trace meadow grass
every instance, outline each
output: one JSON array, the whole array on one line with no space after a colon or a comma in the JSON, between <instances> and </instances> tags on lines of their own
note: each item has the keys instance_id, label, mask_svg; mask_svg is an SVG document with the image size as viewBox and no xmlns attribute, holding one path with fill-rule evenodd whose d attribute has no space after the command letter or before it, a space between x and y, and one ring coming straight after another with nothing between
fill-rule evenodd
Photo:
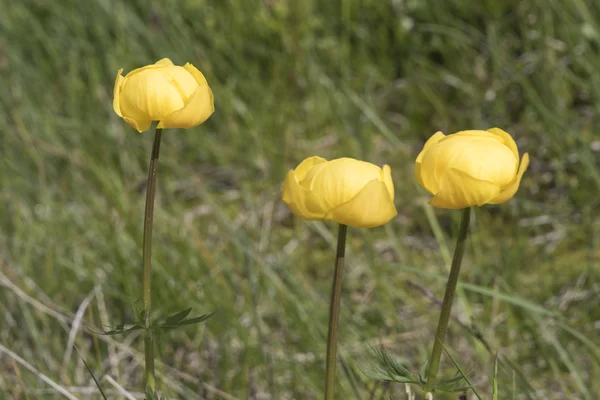
<instances>
[{"instance_id":1,"label":"meadow grass","mask_svg":"<svg viewBox=\"0 0 600 400\"><path fill-rule=\"evenodd\" d=\"M295 219L280 200L280 185L288 169L312 154L330 158L349 156L392 166L399 214L388 226L371 230L350 229L341 314L337 399L406 399L404 386L374 383L361 372L375 361L370 346L383 346L415 371L429 355L460 213L431 209L413 177L413 162L425 140L437 130L447 132L497 126L509 131L533 159L517 196L508 204L476 209L446 346L483 398L491 398L495 356L499 356L499 399L596 399L600 397L600 216L600 117L600 7L583 0L428 1L376 0L166 0L159 2L111 0L0 1L0 313L0 399L65 399L47 380L80 399L101 398L74 344L111 398L139 397L144 364L139 334L105 338L92 333L134 320L141 295L141 247L145 181L152 137L129 128L112 110L112 87L118 67L127 71L168 56L178 65L190 61L205 74L215 94L216 112L205 125L189 130L168 130L163 134L154 233L154 304L163 316L193 306L193 315L218 311L208 322L159 337L159 386L173 399L322 399L328 305L335 244L335 225ZM439 373L450 377L456 369L446 356ZM457 399L459 395L439 395L436 399Z\"/></svg>"}]
</instances>

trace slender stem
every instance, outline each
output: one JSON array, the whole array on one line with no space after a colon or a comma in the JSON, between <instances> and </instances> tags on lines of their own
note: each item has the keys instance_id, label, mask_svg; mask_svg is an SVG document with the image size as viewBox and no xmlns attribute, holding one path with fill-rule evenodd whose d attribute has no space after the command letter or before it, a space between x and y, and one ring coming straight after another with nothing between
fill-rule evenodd
<instances>
[{"instance_id":1,"label":"slender stem","mask_svg":"<svg viewBox=\"0 0 600 400\"><path fill-rule=\"evenodd\" d=\"M146 328L144 340L145 358L145 386L155 390L156 382L154 364L154 340L153 333L149 325L151 306L151 261L152 239L153 217L159 154L162 129L156 128L152 150L147 185L144 223L143 244L143 292L144 314L144 321Z\"/></svg>"},{"instance_id":2,"label":"slender stem","mask_svg":"<svg viewBox=\"0 0 600 400\"><path fill-rule=\"evenodd\" d=\"M330 307L328 337L327 346L326 369L326 377L325 400L333 400L337 346L338 328L340 305L342 281L342 275L345 258L345 251L347 226L340 223L339 227L337 248L335 266L334 277L332 287Z\"/></svg>"},{"instance_id":3,"label":"slender stem","mask_svg":"<svg viewBox=\"0 0 600 400\"><path fill-rule=\"evenodd\" d=\"M156 391L156 379L155 375L154 354L154 336L152 330L146 330L144 338L145 365L145 387L149 387L152 391Z\"/></svg>"},{"instance_id":4,"label":"slender stem","mask_svg":"<svg viewBox=\"0 0 600 400\"><path fill-rule=\"evenodd\" d=\"M429 362L427 374L427 382L425 386L425 392L429 391L434 385L439 366L444 341L450 317L451 309L460 271L470 219L471 208L464 208L462 217L449 277L442 305L433 348Z\"/></svg>"}]
</instances>

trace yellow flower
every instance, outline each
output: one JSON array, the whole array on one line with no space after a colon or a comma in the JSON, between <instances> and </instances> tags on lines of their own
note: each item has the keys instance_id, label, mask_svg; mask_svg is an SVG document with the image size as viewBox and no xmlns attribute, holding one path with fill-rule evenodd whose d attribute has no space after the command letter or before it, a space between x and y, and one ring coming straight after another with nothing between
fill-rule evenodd
<instances>
[{"instance_id":1,"label":"yellow flower","mask_svg":"<svg viewBox=\"0 0 600 400\"><path fill-rule=\"evenodd\" d=\"M199 125L208 119L214 111L214 103L213 94L203 74L191 64L187 63L183 67L174 65L167 57L153 64L133 70L123 77L122 73L123 69L119 70L115 81L113 105L114 111L130 125L140 132L147 130L150 126L152 121L159 121L157 128L189 128Z\"/></svg>"},{"instance_id":2,"label":"yellow flower","mask_svg":"<svg viewBox=\"0 0 600 400\"><path fill-rule=\"evenodd\" d=\"M294 214L309 220L333 220L341 224L369 228L385 224L398 214L394 204L394 190L390 167L386 164L382 169L369 163L349 158L342 158L330 161L317 157L311 157L306 159L294 170L289 171L283 184L282 194L283 200L289 207Z\"/></svg>"},{"instance_id":3,"label":"yellow flower","mask_svg":"<svg viewBox=\"0 0 600 400\"><path fill-rule=\"evenodd\" d=\"M529 164L529 157L526 152L520 162L516 144L509 134L498 128L493 128L486 131L478 130L468 130L445 136L442 132L438 132L429 139L416 159L415 172L416 178L422 187L435 196L429 201L434 207L450 209L459 209L477 205L504 203L512 198L518 190L522 177Z\"/></svg>"}]
</instances>

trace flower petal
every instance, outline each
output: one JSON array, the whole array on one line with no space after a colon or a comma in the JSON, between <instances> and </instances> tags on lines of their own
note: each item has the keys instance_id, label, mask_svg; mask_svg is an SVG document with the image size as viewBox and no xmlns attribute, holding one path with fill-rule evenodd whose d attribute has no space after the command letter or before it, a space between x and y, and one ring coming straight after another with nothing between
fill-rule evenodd
<instances>
[{"instance_id":1,"label":"flower petal","mask_svg":"<svg viewBox=\"0 0 600 400\"><path fill-rule=\"evenodd\" d=\"M302 186L319 193L333 207L340 205L349 201L354 198L371 180L381 180L382 169L374 164L350 158L339 158L328 162L325 164L318 164L312 168L301 182Z\"/></svg>"},{"instance_id":2,"label":"flower petal","mask_svg":"<svg viewBox=\"0 0 600 400\"><path fill-rule=\"evenodd\" d=\"M486 131L465 131L448 136L432 147L424 154L421 165L421 175L425 183L428 184L428 179L433 181L439 186L441 179L448 169L460 170L469 176L481 181L492 182L500 187L506 187L513 181L518 169L518 161L510 149L496 136ZM436 195L436 191L431 192Z\"/></svg>"},{"instance_id":3,"label":"flower petal","mask_svg":"<svg viewBox=\"0 0 600 400\"><path fill-rule=\"evenodd\" d=\"M113 108L115 112L119 117L123 116L121 112L120 103L120 94L122 86L124 82L124 78L122 74L123 69L122 68L118 70L117 76L115 80L113 95Z\"/></svg>"},{"instance_id":4,"label":"flower petal","mask_svg":"<svg viewBox=\"0 0 600 400\"><path fill-rule=\"evenodd\" d=\"M498 195L500 191L500 187L494 183L477 179L459 170L451 168L446 171L440 181L440 187L438 192L429 202L433 207L448 209L460 209L472 206L480 206L485 204Z\"/></svg>"},{"instance_id":5,"label":"flower petal","mask_svg":"<svg viewBox=\"0 0 600 400\"><path fill-rule=\"evenodd\" d=\"M126 123L140 132L140 133L150 128L152 121L150 120L143 120L137 121L134 119L126 117L123 117Z\"/></svg>"},{"instance_id":6,"label":"flower petal","mask_svg":"<svg viewBox=\"0 0 600 400\"><path fill-rule=\"evenodd\" d=\"M502 141L512 152L514 154L517 161L519 160L519 154L517 146L513 138L508 133L501 129L494 127L496 128L491 128L486 131L489 132L499 137Z\"/></svg>"},{"instance_id":7,"label":"flower petal","mask_svg":"<svg viewBox=\"0 0 600 400\"><path fill-rule=\"evenodd\" d=\"M169 58L163 58L155 63L142 67L135 69L131 71L127 74L126 73L125 78L129 78L134 75L146 70L153 69L155 69L169 67L175 66L174 65Z\"/></svg>"},{"instance_id":8,"label":"flower petal","mask_svg":"<svg viewBox=\"0 0 600 400\"><path fill-rule=\"evenodd\" d=\"M428 191L433 194L437 193L438 187L438 183L433 175L433 171L428 171L427 173L423 174L422 169L422 160L425 153L430 147L446 137L441 131L438 131L426 142L422 150L419 154L416 160L415 167L415 176L420 185ZM426 179L424 179L424 175Z\"/></svg>"},{"instance_id":9,"label":"flower petal","mask_svg":"<svg viewBox=\"0 0 600 400\"><path fill-rule=\"evenodd\" d=\"M206 82L198 87L183 108L168 115L159 122L158 128L191 128L199 125L206 121L214 112L214 97L212 91Z\"/></svg>"},{"instance_id":10,"label":"flower petal","mask_svg":"<svg viewBox=\"0 0 600 400\"><path fill-rule=\"evenodd\" d=\"M325 215L326 209L322 199L315 193L300 186L298 179L293 170L290 170L287 174L284 182L282 186L282 199L294 214L305 219L311 220L318 219L323 219Z\"/></svg>"},{"instance_id":11,"label":"flower petal","mask_svg":"<svg viewBox=\"0 0 600 400\"><path fill-rule=\"evenodd\" d=\"M391 199L393 202L395 193L394 190L394 186L391 174L391 169L388 165L384 165L382 169L382 175L381 179L386 186L387 189Z\"/></svg>"},{"instance_id":12,"label":"flower petal","mask_svg":"<svg viewBox=\"0 0 600 400\"><path fill-rule=\"evenodd\" d=\"M325 219L332 219L339 223L356 227L361 227L368 228L380 226L388 222L398 214L393 201L390 196L388 187L385 183L379 180L373 180L366 185L356 196L349 201L334 208L326 215Z\"/></svg>"},{"instance_id":13,"label":"flower petal","mask_svg":"<svg viewBox=\"0 0 600 400\"><path fill-rule=\"evenodd\" d=\"M524 173L527 169L529 164L529 157L528 153L525 153L521 161L517 175L515 181L492 200L487 203L494 204L498 204L503 203L511 199L516 193L520 185L521 180Z\"/></svg>"},{"instance_id":14,"label":"flower petal","mask_svg":"<svg viewBox=\"0 0 600 400\"><path fill-rule=\"evenodd\" d=\"M489 138L493 138L497 140L502 141L502 139L497 137L497 135L485 130L463 130L465 131L460 131L455 133L451 135L448 136L451 137L469 137L474 138L472 137Z\"/></svg>"},{"instance_id":15,"label":"flower petal","mask_svg":"<svg viewBox=\"0 0 600 400\"><path fill-rule=\"evenodd\" d=\"M446 137L441 131L438 131L431 137L426 141L422 150L419 154L416 160L416 162L421 162L424 152L431 146L437 143Z\"/></svg>"},{"instance_id":16,"label":"flower petal","mask_svg":"<svg viewBox=\"0 0 600 400\"><path fill-rule=\"evenodd\" d=\"M178 91L184 103L187 103L189 99L195 92L199 85L196 78L186 67L178 66L171 66L173 67L164 68L160 71L167 76L170 82ZM206 80L203 80L202 84L206 84Z\"/></svg>"},{"instance_id":17,"label":"flower petal","mask_svg":"<svg viewBox=\"0 0 600 400\"><path fill-rule=\"evenodd\" d=\"M183 97L177 86L172 84L172 78L163 70L156 70L148 70L125 79L122 89L120 99L121 112L127 117L138 120L161 120L167 116L182 109L186 104L187 99ZM190 81L194 81L190 76Z\"/></svg>"},{"instance_id":18,"label":"flower petal","mask_svg":"<svg viewBox=\"0 0 600 400\"><path fill-rule=\"evenodd\" d=\"M194 66L191 63L187 63L182 67L191 74L199 85L206 84L208 84L206 79L204 75Z\"/></svg>"},{"instance_id":19,"label":"flower petal","mask_svg":"<svg viewBox=\"0 0 600 400\"><path fill-rule=\"evenodd\" d=\"M165 67L172 66L174 65L170 59L168 58L163 58L155 63L153 66L158 67Z\"/></svg>"},{"instance_id":20,"label":"flower petal","mask_svg":"<svg viewBox=\"0 0 600 400\"><path fill-rule=\"evenodd\" d=\"M328 161L325 159L317 156L313 156L305 159L298 165L294 171L298 180L301 181L305 178L309 171L316 165L325 163Z\"/></svg>"}]
</instances>

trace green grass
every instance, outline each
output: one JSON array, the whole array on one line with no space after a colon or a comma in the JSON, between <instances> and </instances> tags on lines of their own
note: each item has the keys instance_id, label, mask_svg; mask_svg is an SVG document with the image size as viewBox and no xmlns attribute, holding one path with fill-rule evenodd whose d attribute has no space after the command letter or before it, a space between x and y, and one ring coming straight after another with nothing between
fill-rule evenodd
<instances>
[{"instance_id":1,"label":"green grass","mask_svg":"<svg viewBox=\"0 0 600 400\"><path fill-rule=\"evenodd\" d=\"M495 353L499 355L498 399L597 399L600 395L600 285L600 151L600 6L581 0L473 1L309 0L168 0L157 2L110 0L0 1L0 313L0 345L12 354L0 350L0 399L64 399L39 377L40 372L79 399L99 399L92 379L71 343L76 345L111 399L122 398L112 381L139 394L143 370L139 336L102 338L88 331L134 320L134 307L141 294L141 247L145 181L152 133L137 134L112 112L112 87L118 67L127 71L168 56L176 63L192 62L205 74L216 96L216 112L205 125L189 130L169 130L163 135L154 241L154 303L164 315L192 306L194 315L219 310L206 324L171 333L158 340L160 387L174 399L322 399L329 290L333 269L335 225L295 220L280 200L279 189L286 172L307 156L353 157L393 167L399 216L387 226L371 230L350 229L340 326L340 351L345 367L338 370L337 399L406 399L404 386L377 386L359 371L374 361L368 345L383 345L416 372L430 351L438 313L433 296L441 299L459 213L426 209L426 195L413 180L413 162L425 140L437 130L447 132L497 126L509 131L533 159L517 196L508 204L477 209L462 272L463 287L456 302L446 347L483 399L492 397ZM446 356L440 373L451 376L456 368ZM19 355L36 373L13 360Z\"/></svg>"}]
</instances>

